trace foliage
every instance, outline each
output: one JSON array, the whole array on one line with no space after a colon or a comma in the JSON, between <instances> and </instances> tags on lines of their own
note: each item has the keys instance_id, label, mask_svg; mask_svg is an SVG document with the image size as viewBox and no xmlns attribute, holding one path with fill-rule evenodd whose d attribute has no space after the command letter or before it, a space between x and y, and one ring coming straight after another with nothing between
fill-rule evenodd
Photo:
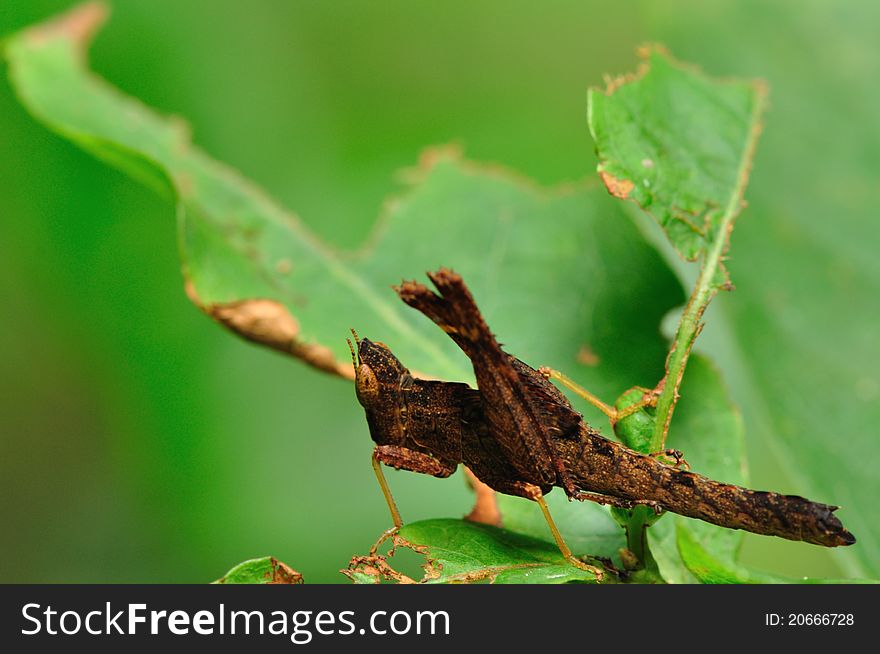
<instances>
[{"instance_id":1,"label":"foliage","mask_svg":"<svg viewBox=\"0 0 880 654\"><path fill-rule=\"evenodd\" d=\"M262 557L242 562L235 566L214 583L219 584L302 584L303 580L300 574L285 564L272 557Z\"/></svg>"},{"instance_id":2,"label":"foliage","mask_svg":"<svg viewBox=\"0 0 880 654\"><path fill-rule=\"evenodd\" d=\"M729 285L722 261L734 220L741 207L763 103L763 87L749 82L715 81L653 50L641 76L613 83L606 92L590 94L590 124L600 156L600 175L613 196L633 199L657 218L678 253L700 261L702 272L683 316L663 375L665 344L658 334L661 318L683 300L680 284L655 248L647 242L625 209L592 182L547 191L505 170L472 164L448 149L428 151L410 176L410 190L392 201L368 245L354 253L336 252L248 181L193 146L181 121L162 117L91 74L85 64L85 45L103 16L99 5L86 5L60 20L25 31L6 44L11 78L24 105L50 128L97 156L174 199L179 222L181 253L190 298L208 315L242 336L344 377L351 374L343 337L353 320L361 333L388 342L408 366L430 376L471 381L465 359L429 325L397 301L386 285L442 264L458 269L472 285L490 323L511 351L532 363L561 368L585 386L604 396L664 378L657 415L639 414L652 435L640 446L647 453L665 442L682 375L704 311L717 290ZM570 582L583 576L563 565L532 505L513 498L500 498L506 531L449 520L410 524L400 536L438 563L440 581L487 578L497 581ZM742 425L716 370L703 358L693 358L684 377L683 397L666 444L684 451L695 470L726 482L745 483ZM735 561L741 534L678 517L659 521L649 532L657 578L669 581L737 581L770 579L744 572ZM550 504L578 553L613 558L627 542L604 509L589 504L566 507L555 501ZM632 527L637 514L623 518Z\"/></svg>"}]
</instances>

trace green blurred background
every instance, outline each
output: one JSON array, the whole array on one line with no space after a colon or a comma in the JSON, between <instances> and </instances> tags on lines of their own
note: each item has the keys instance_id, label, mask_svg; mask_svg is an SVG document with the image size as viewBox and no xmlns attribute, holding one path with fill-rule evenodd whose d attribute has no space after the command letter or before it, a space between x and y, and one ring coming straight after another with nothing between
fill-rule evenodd
<instances>
[{"instance_id":1,"label":"green blurred background","mask_svg":"<svg viewBox=\"0 0 880 654\"><path fill-rule=\"evenodd\" d=\"M372 443L350 385L238 340L201 315L183 295L171 204L45 130L16 103L4 74L0 96L0 396L0 582L198 582L213 579L242 559L272 553L300 571L309 582L344 581L336 572L386 528L389 518L368 461ZM111 23L98 35L91 54L93 68L120 88L162 111L187 117L198 145L260 183L330 242L352 248L365 237L385 197L399 188L394 176L427 145L457 141L472 159L504 163L548 184L592 175L596 163L585 119L586 87L637 66L636 46L647 41L664 42L674 54L715 74L766 77L771 85L771 111L748 195L773 213L797 215L805 205L832 228L839 212L848 212L854 256L878 273L867 244L877 243L878 227L868 198L880 172L877 13L874 3L765 2L351 2L125 0L112 3ZM406 519L463 515L471 499L459 474L452 482L393 472L390 479ZM748 535L743 559L752 565L791 575L841 576L837 562L823 549ZM763 443L746 407L753 486L797 491ZM70 7L67 1L29 0L0 6L0 35ZM715 310L703 346L726 367L736 356L724 334L725 310ZM731 267L737 282L737 249L759 241L766 224L747 211L736 230ZM823 160L852 167L848 188L821 184ZM749 283L718 301L734 312L749 310ZM729 374L734 397L747 404L735 370ZM800 205L777 196L776 189L798 194ZM834 134L862 128L858 137Z\"/></svg>"}]
</instances>

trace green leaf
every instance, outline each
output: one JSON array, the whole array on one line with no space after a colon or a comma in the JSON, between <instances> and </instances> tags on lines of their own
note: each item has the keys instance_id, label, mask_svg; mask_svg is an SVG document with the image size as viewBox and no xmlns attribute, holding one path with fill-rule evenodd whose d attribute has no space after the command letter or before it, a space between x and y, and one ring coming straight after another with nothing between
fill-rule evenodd
<instances>
[{"instance_id":1,"label":"green leaf","mask_svg":"<svg viewBox=\"0 0 880 654\"><path fill-rule=\"evenodd\" d=\"M633 413L619 420L614 426L614 433L622 443L634 450L647 454L653 452L650 444L654 429L656 417L656 411L654 407L643 407ZM644 395L644 390L635 388L629 390L619 397L613 406L619 411L623 410L638 403Z\"/></svg>"},{"instance_id":2,"label":"green leaf","mask_svg":"<svg viewBox=\"0 0 880 654\"><path fill-rule=\"evenodd\" d=\"M680 286L662 260L600 189L590 182L546 192L506 172L467 164L445 150L426 153L420 168L410 173L415 186L389 204L368 246L353 254L340 253L315 238L292 213L286 212L247 181L192 146L180 121L164 118L90 74L84 63L85 36L95 28L101 14L89 4L64 18L13 37L7 47L12 82L26 107L45 124L90 152L155 185L166 179L178 202L182 254L191 296L208 314L245 337L303 359L323 369L351 376L345 336L352 325L363 335L385 341L411 369L448 379L471 380L470 364L434 326L401 303L387 287L405 277L418 277L441 264L456 268L470 283L496 333L524 360L565 369L579 382L615 397L620 388L658 375L665 347L655 328L664 313L681 300ZM594 358L579 364L578 355L587 349Z\"/></svg>"},{"instance_id":3,"label":"green leaf","mask_svg":"<svg viewBox=\"0 0 880 654\"><path fill-rule=\"evenodd\" d=\"M212 583L219 584L303 584L302 575L273 557L263 557L245 561L233 567L223 577Z\"/></svg>"},{"instance_id":4,"label":"green leaf","mask_svg":"<svg viewBox=\"0 0 880 654\"><path fill-rule=\"evenodd\" d=\"M671 584L701 583L699 579L690 571L679 550L676 538L676 516L668 516L650 527L648 531L648 539L650 551L657 566L658 571L663 580Z\"/></svg>"},{"instance_id":5,"label":"green leaf","mask_svg":"<svg viewBox=\"0 0 880 654\"><path fill-rule=\"evenodd\" d=\"M598 170L610 193L617 197L631 199L655 217L678 252L691 261L706 255L717 241L725 242L735 216L740 210L759 128L765 93L763 85L754 81L714 80L689 67L677 63L661 51L655 49L646 52L647 60L637 77L614 80L605 92L591 90L589 94L589 122L600 161Z\"/></svg>"},{"instance_id":6,"label":"green leaf","mask_svg":"<svg viewBox=\"0 0 880 654\"><path fill-rule=\"evenodd\" d=\"M826 579L805 577L797 579L757 571L724 559L723 554L719 556L712 548L713 543L701 542L697 535L684 528L680 523L676 531L678 547L682 557L689 569L700 582L708 584L790 584L794 583L811 584L828 584L855 583L878 584L880 581L868 579Z\"/></svg>"},{"instance_id":7,"label":"green leaf","mask_svg":"<svg viewBox=\"0 0 880 654\"><path fill-rule=\"evenodd\" d=\"M742 206L766 96L765 86L759 82L714 80L674 62L658 49L645 52L649 59L637 78L614 81L604 94L592 90L589 97L589 121L600 160L598 170L610 193L619 198L631 198L641 207L654 215L665 231L673 247L687 259L702 261L700 273L675 333L658 402L650 450L663 449L687 358L701 327L702 315L719 288L731 288L723 261L733 223Z\"/></svg>"},{"instance_id":8,"label":"green leaf","mask_svg":"<svg viewBox=\"0 0 880 654\"><path fill-rule=\"evenodd\" d=\"M815 3L806 14L779 3L707 3L690 0L675 13L649 10L652 3L642 3L651 33L683 51L703 53L705 67L720 71L750 71L767 79L774 92L749 193L748 218L738 222L729 264L738 289L719 303L724 310L713 313L706 329L737 401L744 409L754 473L786 484L781 490L842 507L837 515L859 540L852 546L829 551L846 576L880 577L880 532L876 504L880 491L880 442L876 436L880 417L880 302L880 259L877 255L880 227L877 218L877 180L880 176L880 136L874 118L880 105L875 27L880 17L880 4L868 2L850 4L843 13L830 3ZM775 547L762 554L767 563L786 556L787 548ZM816 45L805 58L804 44ZM752 36L746 45L740 38L747 31ZM781 24L786 25L784 38L778 38Z\"/></svg>"},{"instance_id":9,"label":"green leaf","mask_svg":"<svg viewBox=\"0 0 880 654\"><path fill-rule=\"evenodd\" d=\"M494 527L456 519L432 519L406 525L400 530L396 548L407 547L415 550L426 557L424 583L471 583L487 581L491 583L505 584L528 583L532 584L585 583L596 583L593 573L576 568L563 558L555 544ZM356 582L376 582L376 575L364 574L362 560L361 567L355 570L353 578ZM374 570L383 569L385 562L365 561ZM384 568L384 578L394 578L394 573ZM613 581L613 575L607 573L603 579L607 582Z\"/></svg>"}]
</instances>

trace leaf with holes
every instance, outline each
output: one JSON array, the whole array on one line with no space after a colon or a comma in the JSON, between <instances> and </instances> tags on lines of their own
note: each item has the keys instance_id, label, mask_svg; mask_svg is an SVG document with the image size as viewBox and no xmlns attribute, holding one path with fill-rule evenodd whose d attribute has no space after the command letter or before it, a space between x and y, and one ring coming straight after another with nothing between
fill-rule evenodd
<instances>
[{"instance_id":1,"label":"leaf with holes","mask_svg":"<svg viewBox=\"0 0 880 654\"><path fill-rule=\"evenodd\" d=\"M10 38L6 48L12 82L23 104L50 128L141 181L168 192L176 200L185 276L192 299L209 315L246 338L299 358L324 370L348 377L352 375L345 338L351 325L366 336L386 341L410 368L442 378L471 380L470 366L454 345L418 314L404 306L388 287L403 277L418 277L441 264L458 269L468 280L494 328L513 351L532 363L557 366L600 393L616 394L620 388L658 376L665 347L656 327L663 315L683 299L676 277L611 199L592 181L547 191L506 171L465 162L449 149L428 151L410 175L412 186L389 204L369 243L356 253L339 252L316 238L294 214L284 210L248 181L193 146L181 120L163 117L99 79L86 66L85 47L104 17L100 5L84 5L71 13Z\"/></svg>"},{"instance_id":2,"label":"leaf with holes","mask_svg":"<svg viewBox=\"0 0 880 654\"><path fill-rule=\"evenodd\" d=\"M589 94L589 123L600 161L598 170L608 190L613 196L632 200L655 217L676 250L689 261L702 258L715 249L717 257L725 249L734 218L740 211L760 125L766 92L763 83L749 80L715 80L675 61L659 49L643 52L647 60L636 77L615 79L604 91L591 90Z\"/></svg>"},{"instance_id":3,"label":"leaf with holes","mask_svg":"<svg viewBox=\"0 0 880 654\"><path fill-rule=\"evenodd\" d=\"M302 575L285 564L272 557L262 557L245 561L233 567L223 577L212 583L219 584L303 584Z\"/></svg>"},{"instance_id":4,"label":"leaf with holes","mask_svg":"<svg viewBox=\"0 0 880 654\"><path fill-rule=\"evenodd\" d=\"M405 525L396 537L390 555L378 555L354 558L350 569L344 573L357 583L376 583L380 581L390 581L400 583L470 583L485 582L501 584L529 583L533 584L596 583L596 576L591 572L574 567L563 557L555 544L495 527L456 519L432 519ZM412 549L425 558L423 579L416 580L406 576L393 568L392 557L402 548ZM603 583L613 582L616 577L608 571L602 578Z\"/></svg>"}]
</instances>

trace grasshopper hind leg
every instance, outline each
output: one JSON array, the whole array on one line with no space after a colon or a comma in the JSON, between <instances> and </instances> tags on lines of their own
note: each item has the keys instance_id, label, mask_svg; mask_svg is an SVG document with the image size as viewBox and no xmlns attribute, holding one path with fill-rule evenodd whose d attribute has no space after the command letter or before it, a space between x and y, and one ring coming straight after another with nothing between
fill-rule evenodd
<instances>
[{"instance_id":1,"label":"grasshopper hind leg","mask_svg":"<svg viewBox=\"0 0 880 654\"><path fill-rule=\"evenodd\" d=\"M490 485L498 491L507 494L519 496L536 502L540 508L558 548L563 557L572 565L577 568L595 575L596 581L601 581L605 574L604 570L586 563L574 555L564 539L551 515L550 510L544 498L544 494L538 486L523 481L504 482L500 483L497 481Z\"/></svg>"},{"instance_id":2,"label":"grasshopper hind leg","mask_svg":"<svg viewBox=\"0 0 880 654\"><path fill-rule=\"evenodd\" d=\"M563 373L543 365L538 372L548 380L555 380L568 389L597 408L608 417L612 425L646 407L655 407L657 402L657 395L650 389L635 387L644 392L641 400L623 409L619 410L615 407L604 402L590 392L579 385Z\"/></svg>"}]
</instances>

